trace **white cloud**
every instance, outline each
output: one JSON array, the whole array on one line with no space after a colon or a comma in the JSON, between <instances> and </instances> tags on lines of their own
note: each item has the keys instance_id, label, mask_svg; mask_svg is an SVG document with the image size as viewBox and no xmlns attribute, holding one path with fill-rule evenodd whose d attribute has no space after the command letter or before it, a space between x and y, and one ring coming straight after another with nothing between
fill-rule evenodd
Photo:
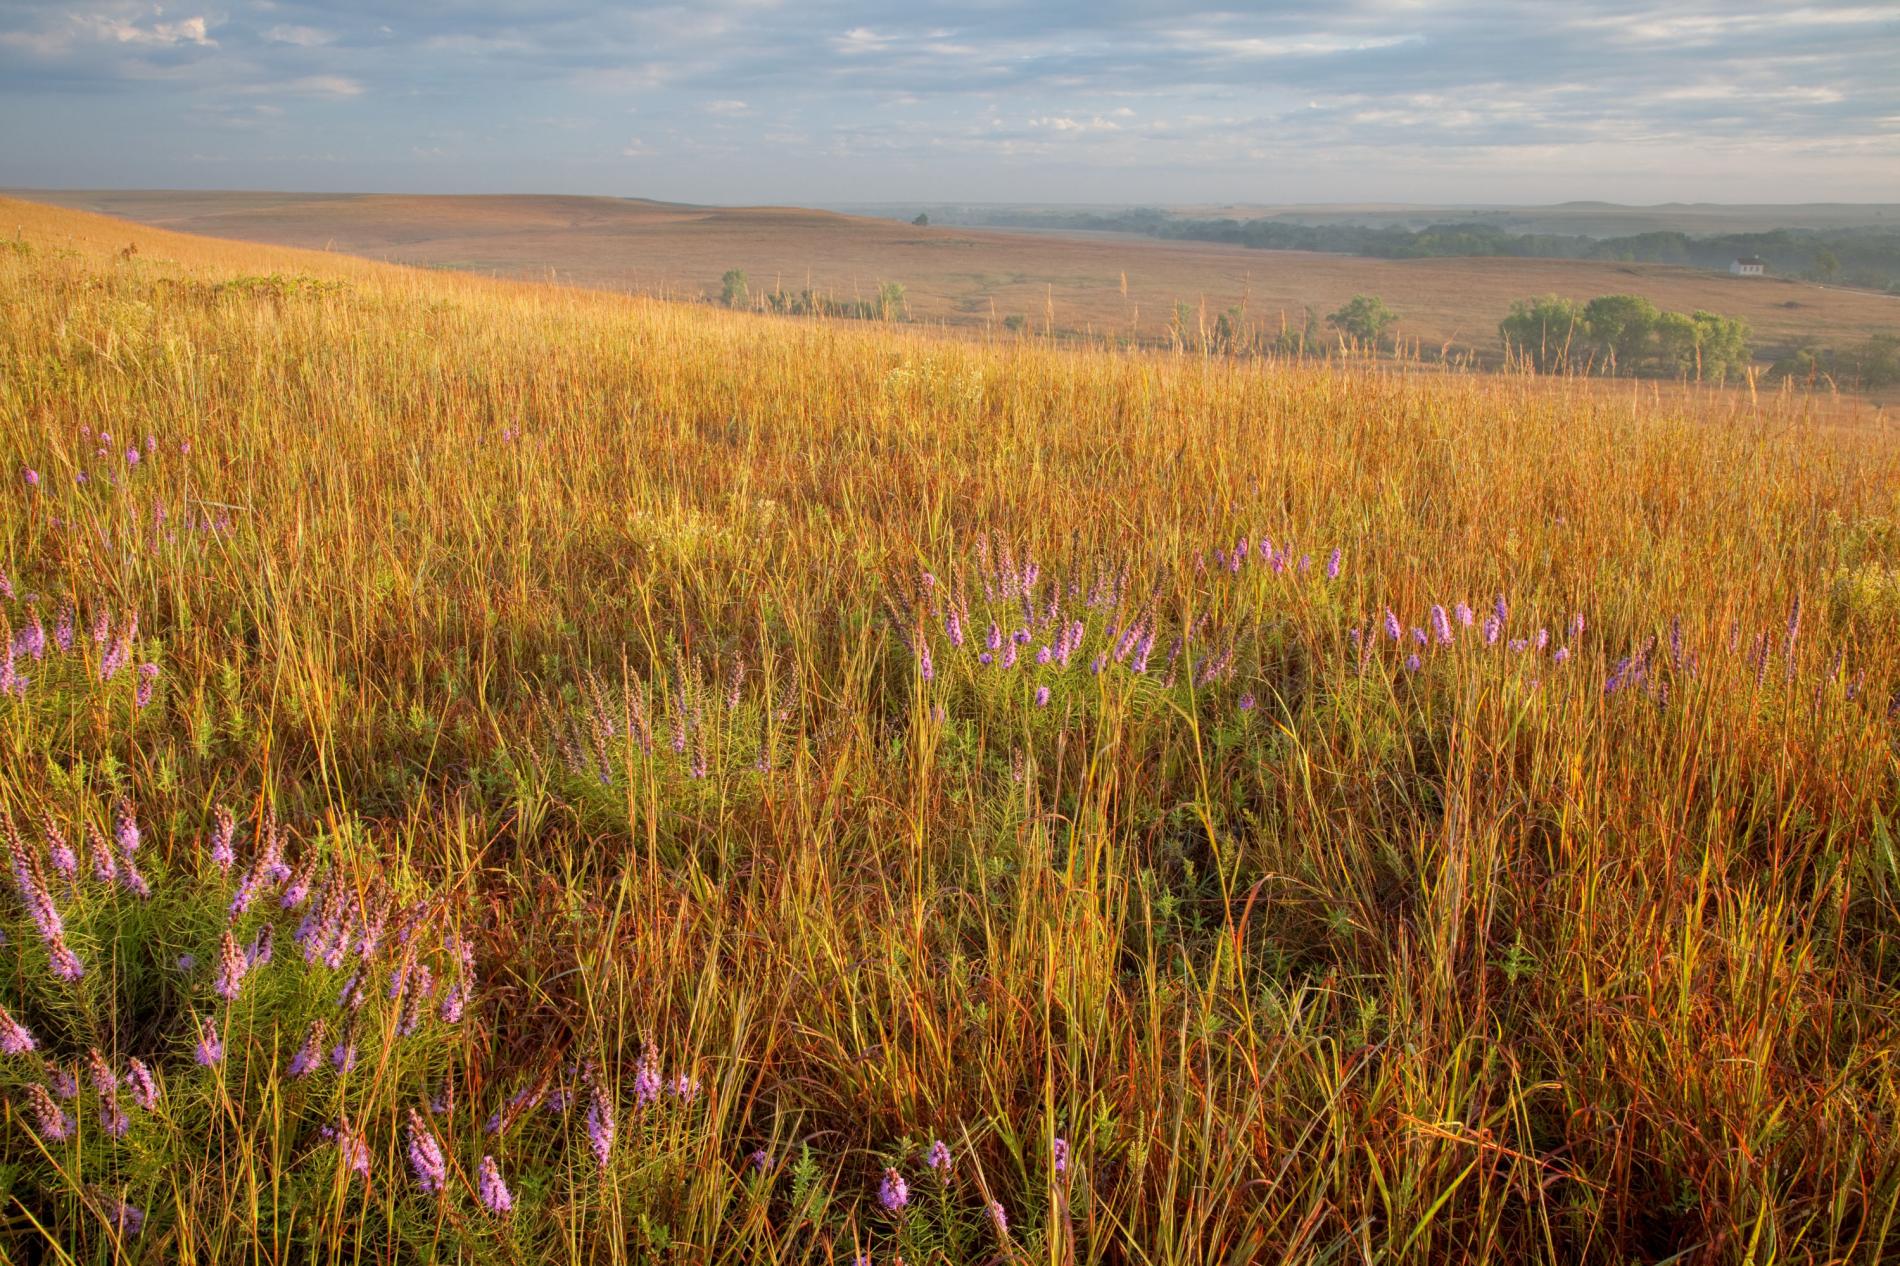
<instances>
[{"instance_id":1,"label":"white cloud","mask_svg":"<svg viewBox=\"0 0 1900 1266\"><path fill-rule=\"evenodd\" d=\"M730 99L722 99L709 102L705 107L708 113L724 116L734 116L746 114L749 110L748 104L742 100Z\"/></svg>"},{"instance_id":2,"label":"white cloud","mask_svg":"<svg viewBox=\"0 0 1900 1266\"><path fill-rule=\"evenodd\" d=\"M324 46L334 41L335 36L331 33L307 26L293 25L277 25L263 31L264 38L273 42L308 48Z\"/></svg>"},{"instance_id":3,"label":"white cloud","mask_svg":"<svg viewBox=\"0 0 1900 1266\"><path fill-rule=\"evenodd\" d=\"M173 22L157 22L144 26L135 22L101 15L74 15L72 20L82 30L99 39L128 45L157 47L190 44L206 47L217 47L217 42L208 36L206 19L200 15Z\"/></svg>"}]
</instances>

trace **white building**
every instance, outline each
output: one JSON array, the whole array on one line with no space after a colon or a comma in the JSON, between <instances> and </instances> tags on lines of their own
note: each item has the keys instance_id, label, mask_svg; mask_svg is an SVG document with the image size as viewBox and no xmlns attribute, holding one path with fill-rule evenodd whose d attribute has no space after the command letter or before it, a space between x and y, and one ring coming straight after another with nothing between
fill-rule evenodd
<instances>
[{"instance_id":1,"label":"white building","mask_svg":"<svg viewBox=\"0 0 1900 1266\"><path fill-rule=\"evenodd\" d=\"M1730 266L1730 273L1735 276L1761 276L1765 274L1766 265L1764 261L1758 257L1750 256L1735 259Z\"/></svg>"}]
</instances>

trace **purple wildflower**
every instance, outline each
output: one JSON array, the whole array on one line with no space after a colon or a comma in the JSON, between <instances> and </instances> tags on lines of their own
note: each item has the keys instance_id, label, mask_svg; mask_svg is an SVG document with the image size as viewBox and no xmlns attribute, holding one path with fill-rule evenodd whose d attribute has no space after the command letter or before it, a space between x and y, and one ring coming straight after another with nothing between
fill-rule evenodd
<instances>
[{"instance_id":1,"label":"purple wildflower","mask_svg":"<svg viewBox=\"0 0 1900 1266\"><path fill-rule=\"evenodd\" d=\"M78 1095L78 1084L72 1073L61 1066L50 1066L47 1073L48 1083L53 1092L63 1100L71 1100Z\"/></svg>"},{"instance_id":2,"label":"purple wildflower","mask_svg":"<svg viewBox=\"0 0 1900 1266\"><path fill-rule=\"evenodd\" d=\"M235 820L228 808L221 806L216 811L214 827L210 838L209 857L220 872L228 874L235 863Z\"/></svg>"},{"instance_id":3,"label":"purple wildflower","mask_svg":"<svg viewBox=\"0 0 1900 1266\"><path fill-rule=\"evenodd\" d=\"M447 1178L447 1165L439 1142L430 1128L412 1107L408 1112L408 1138L407 1155L418 1185L426 1193L439 1193L444 1189Z\"/></svg>"},{"instance_id":4,"label":"purple wildflower","mask_svg":"<svg viewBox=\"0 0 1900 1266\"><path fill-rule=\"evenodd\" d=\"M642 1107L649 1106L658 1099L662 1087L656 1051L650 1044L643 1052L637 1065L633 1082L635 1105Z\"/></svg>"},{"instance_id":5,"label":"purple wildflower","mask_svg":"<svg viewBox=\"0 0 1900 1266\"><path fill-rule=\"evenodd\" d=\"M952 1165L952 1154L947 1144L941 1139L935 1139L927 1151L926 1164L941 1177L947 1177Z\"/></svg>"},{"instance_id":6,"label":"purple wildflower","mask_svg":"<svg viewBox=\"0 0 1900 1266\"><path fill-rule=\"evenodd\" d=\"M72 1117L61 1109L44 1087L35 1082L25 1086L24 1093L34 1118L36 1131L44 1140L61 1141L71 1136L75 1124Z\"/></svg>"},{"instance_id":7,"label":"purple wildflower","mask_svg":"<svg viewBox=\"0 0 1900 1266\"><path fill-rule=\"evenodd\" d=\"M122 1236L138 1236L142 1231L146 1218L144 1212L137 1207L122 1200L114 1200L107 1217L114 1229Z\"/></svg>"},{"instance_id":8,"label":"purple wildflower","mask_svg":"<svg viewBox=\"0 0 1900 1266\"><path fill-rule=\"evenodd\" d=\"M56 940L49 945L49 956L52 970L56 977L68 983L76 981L84 976L83 962L60 940Z\"/></svg>"},{"instance_id":9,"label":"purple wildflower","mask_svg":"<svg viewBox=\"0 0 1900 1266\"><path fill-rule=\"evenodd\" d=\"M140 1059L134 1058L129 1061L128 1070L124 1080L136 1103L147 1112L155 1111L160 1097L159 1088L149 1068Z\"/></svg>"},{"instance_id":10,"label":"purple wildflower","mask_svg":"<svg viewBox=\"0 0 1900 1266\"><path fill-rule=\"evenodd\" d=\"M353 1040L346 1033L334 1046L330 1053L330 1061L334 1069L340 1073L348 1073L353 1069L357 1060L357 1049Z\"/></svg>"},{"instance_id":11,"label":"purple wildflower","mask_svg":"<svg viewBox=\"0 0 1900 1266\"><path fill-rule=\"evenodd\" d=\"M305 1041L290 1061L288 1071L291 1078L295 1079L304 1077L317 1068L322 1061L322 1046L327 1025L320 1017L312 1023Z\"/></svg>"},{"instance_id":12,"label":"purple wildflower","mask_svg":"<svg viewBox=\"0 0 1900 1266\"><path fill-rule=\"evenodd\" d=\"M218 1031L216 1018L201 1018L199 1022L200 1036L195 1049L195 1060L202 1067L213 1067L223 1060L225 1051Z\"/></svg>"},{"instance_id":13,"label":"purple wildflower","mask_svg":"<svg viewBox=\"0 0 1900 1266\"><path fill-rule=\"evenodd\" d=\"M1407 656L1404 662L1404 668L1407 673L1415 673L1419 671L1422 665L1422 661L1416 653L1412 653Z\"/></svg>"},{"instance_id":14,"label":"purple wildflower","mask_svg":"<svg viewBox=\"0 0 1900 1266\"><path fill-rule=\"evenodd\" d=\"M16 1020L4 1006L0 1004L0 1053L9 1056L23 1055L35 1049L37 1044L30 1031Z\"/></svg>"},{"instance_id":15,"label":"purple wildflower","mask_svg":"<svg viewBox=\"0 0 1900 1266\"><path fill-rule=\"evenodd\" d=\"M1340 548L1336 547L1330 553L1326 569L1326 577L1329 582L1337 579L1341 571L1342 555Z\"/></svg>"},{"instance_id":16,"label":"purple wildflower","mask_svg":"<svg viewBox=\"0 0 1900 1266\"><path fill-rule=\"evenodd\" d=\"M928 682L934 679L934 668L928 643L919 639L919 675L923 681Z\"/></svg>"},{"instance_id":17,"label":"purple wildflower","mask_svg":"<svg viewBox=\"0 0 1900 1266\"><path fill-rule=\"evenodd\" d=\"M153 662L146 662L138 667L138 682L135 693L135 707L141 711L152 703L157 678L160 674L159 665Z\"/></svg>"},{"instance_id":18,"label":"purple wildflower","mask_svg":"<svg viewBox=\"0 0 1900 1266\"><path fill-rule=\"evenodd\" d=\"M323 1136L334 1140L338 1148L340 1160L348 1172L367 1178L371 1169L371 1157L368 1145L345 1115L335 1128L326 1126L321 1132Z\"/></svg>"},{"instance_id":19,"label":"purple wildflower","mask_svg":"<svg viewBox=\"0 0 1900 1266\"><path fill-rule=\"evenodd\" d=\"M699 1079L683 1071L677 1075L670 1087L671 1094L683 1103L691 1103L696 1099L700 1088Z\"/></svg>"},{"instance_id":20,"label":"purple wildflower","mask_svg":"<svg viewBox=\"0 0 1900 1266\"><path fill-rule=\"evenodd\" d=\"M260 926L244 953L244 959L247 971L256 969L269 963L274 955L274 925L267 923Z\"/></svg>"},{"instance_id":21,"label":"purple wildflower","mask_svg":"<svg viewBox=\"0 0 1900 1266\"><path fill-rule=\"evenodd\" d=\"M492 1213L498 1216L505 1215L511 1211L514 1198L500 1175L498 1164L492 1155L484 1155L480 1164L478 1190L483 1205Z\"/></svg>"},{"instance_id":22,"label":"purple wildflower","mask_svg":"<svg viewBox=\"0 0 1900 1266\"><path fill-rule=\"evenodd\" d=\"M1008 1236L1008 1218L1004 1207L999 1201L991 1200L987 1206L987 1212L1000 1236Z\"/></svg>"},{"instance_id":23,"label":"purple wildflower","mask_svg":"<svg viewBox=\"0 0 1900 1266\"><path fill-rule=\"evenodd\" d=\"M1243 692L1238 701L1238 707L1240 711L1244 713L1252 710L1255 706L1256 701L1254 695L1250 692Z\"/></svg>"},{"instance_id":24,"label":"purple wildflower","mask_svg":"<svg viewBox=\"0 0 1900 1266\"><path fill-rule=\"evenodd\" d=\"M1494 614L1486 616L1482 628L1482 634L1484 642L1487 646L1495 645L1502 631L1502 621Z\"/></svg>"},{"instance_id":25,"label":"purple wildflower","mask_svg":"<svg viewBox=\"0 0 1900 1266\"><path fill-rule=\"evenodd\" d=\"M69 653L73 647L75 612L71 602L67 601L63 605L56 619L54 629L54 641L62 653Z\"/></svg>"},{"instance_id":26,"label":"purple wildflower","mask_svg":"<svg viewBox=\"0 0 1900 1266\"><path fill-rule=\"evenodd\" d=\"M227 1001L235 1001L240 992L243 979L248 969L246 958L231 930L227 928L222 934L219 951L218 966L213 985L214 992Z\"/></svg>"},{"instance_id":27,"label":"purple wildflower","mask_svg":"<svg viewBox=\"0 0 1900 1266\"><path fill-rule=\"evenodd\" d=\"M1069 1145L1066 1139L1056 1136L1052 1141L1052 1168L1054 1173L1063 1174L1067 1172L1070 1152Z\"/></svg>"},{"instance_id":28,"label":"purple wildflower","mask_svg":"<svg viewBox=\"0 0 1900 1266\"><path fill-rule=\"evenodd\" d=\"M1395 642L1401 641L1403 637L1403 628L1395 612L1389 606L1384 612L1384 628L1389 639Z\"/></svg>"},{"instance_id":29,"label":"purple wildflower","mask_svg":"<svg viewBox=\"0 0 1900 1266\"><path fill-rule=\"evenodd\" d=\"M130 1119L119 1104L116 1095L102 1099L99 1110L101 1128L111 1137L122 1137L130 1130Z\"/></svg>"},{"instance_id":30,"label":"purple wildflower","mask_svg":"<svg viewBox=\"0 0 1900 1266\"><path fill-rule=\"evenodd\" d=\"M600 1087L595 1086L585 1117L585 1126L589 1139L589 1143L599 1165L603 1170L608 1167L614 1142L616 1124L612 1105Z\"/></svg>"},{"instance_id":31,"label":"purple wildflower","mask_svg":"<svg viewBox=\"0 0 1900 1266\"><path fill-rule=\"evenodd\" d=\"M1567 662L1570 657L1570 651L1568 647L1560 647L1553 655L1553 662L1557 664L1562 664Z\"/></svg>"},{"instance_id":32,"label":"purple wildflower","mask_svg":"<svg viewBox=\"0 0 1900 1266\"><path fill-rule=\"evenodd\" d=\"M23 475L26 485L30 487L37 487L40 481L40 477L37 471L29 467L23 469Z\"/></svg>"},{"instance_id":33,"label":"purple wildflower","mask_svg":"<svg viewBox=\"0 0 1900 1266\"><path fill-rule=\"evenodd\" d=\"M907 1183L896 1168L886 1168L878 1192L880 1203L887 1212L894 1215L899 1213L909 1204L909 1191Z\"/></svg>"},{"instance_id":34,"label":"purple wildflower","mask_svg":"<svg viewBox=\"0 0 1900 1266\"><path fill-rule=\"evenodd\" d=\"M130 447L126 450L125 457L128 466L137 466L141 459L142 455L137 447Z\"/></svg>"},{"instance_id":35,"label":"purple wildflower","mask_svg":"<svg viewBox=\"0 0 1900 1266\"><path fill-rule=\"evenodd\" d=\"M1047 707L1051 698L1051 691L1047 685L1038 687L1035 694L1035 702L1037 707Z\"/></svg>"},{"instance_id":36,"label":"purple wildflower","mask_svg":"<svg viewBox=\"0 0 1900 1266\"><path fill-rule=\"evenodd\" d=\"M1442 604L1434 604L1430 611L1433 633L1440 645L1450 645L1453 641L1453 631L1447 611Z\"/></svg>"},{"instance_id":37,"label":"purple wildflower","mask_svg":"<svg viewBox=\"0 0 1900 1266\"><path fill-rule=\"evenodd\" d=\"M44 827L51 864L56 872L69 881L77 877L79 866L77 854L66 840L63 833L49 814L44 818Z\"/></svg>"},{"instance_id":38,"label":"purple wildflower","mask_svg":"<svg viewBox=\"0 0 1900 1266\"><path fill-rule=\"evenodd\" d=\"M758 1148L751 1153L748 1160L753 1169L759 1173L764 1173L770 1170L772 1161L770 1153L765 1148Z\"/></svg>"}]
</instances>

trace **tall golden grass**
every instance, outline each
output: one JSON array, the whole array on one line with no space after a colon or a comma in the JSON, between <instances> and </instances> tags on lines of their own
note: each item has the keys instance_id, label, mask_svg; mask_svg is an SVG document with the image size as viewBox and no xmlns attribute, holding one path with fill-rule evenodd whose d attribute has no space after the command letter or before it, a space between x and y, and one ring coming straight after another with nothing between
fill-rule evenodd
<instances>
[{"instance_id":1,"label":"tall golden grass","mask_svg":"<svg viewBox=\"0 0 1900 1266\"><path fill-rule=\"evenodd\" d=\"M450 276L183 237L7 202L21 245L0 252L0 555L16 631L34 608L134 612L159 685L149 708L52 671L0 707L0 798L16 820L102 821L122 796L137 805L158 897L74 896L67 916L110 970L77 1002L45 982L26 950L0 996L41 1049L3 1064L7 1239L25 1260L892 1261L1880 1261L1900 1252L1900 1099L1893 1060L1900 966L1894 698L1900 610L1900 456L1889 428L1831 426L1800 396L1054 348L1033 339L969 342ZM464 1022L382 1045L318 1092L284 1073L302 1015L332 1007L333 981L284 984L227 1013L225 1066L197 1068L178 1001L203 987L152 966L215 939L228 889L190 900L216 805L276 813L297 849L441 898L430 915L469 940L480 985ZM115 1141L84 1120L63 1143L35 1129L24 1088L90 1048L162 1062L169 1108ZM985 663L977 655L1031 559L1091 639L1068 666ZM607 1169L588 1155L579 1118L490 1137L483 1120L519 1090L575 1077L621 1106ZM449 1078L468 1107L435 1118L456 1177L440 1196L412 1182L402 1123ZM701 1082L691 1106L638 1106L641 1052ZM352 1179L317 1129L345 1112L372 1142L371 1175ZM485 1212L473 1176L491 1151L516 1191L507 1217ZM1144 611L1163 629L1146 675L1112 653ZM1431 607L1477 609L1442 645ZM893 1167L911 1194L895 1213L878 1196ZM36 939L9 892L8 945ZM1161 681L1165 643L1185 629L1179 672ZM1500 594L1509 611L1494 646L1480 628ZM946 1180L923 1163L938 1138L955 1157ZM113 1217L119 1199L147 1214L137 1236Z\"/></svg>"}]
</instances>

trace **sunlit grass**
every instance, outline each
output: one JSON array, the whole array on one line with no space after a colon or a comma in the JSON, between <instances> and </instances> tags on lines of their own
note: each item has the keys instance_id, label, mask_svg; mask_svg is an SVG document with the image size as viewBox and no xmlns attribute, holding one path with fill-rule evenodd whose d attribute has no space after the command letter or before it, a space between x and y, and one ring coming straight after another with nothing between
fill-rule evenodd
<instances>
[{"instance_id":1,"label":"sunlit grass","mask_svg":"<svg viewBox=\"0 0 1900 1266\"><path fill-rule=\"evenodd\" d=\"M124 225L32 208L0 266L0 563L21 688L0 700L0 791L28 858L0 909L13 964L0 998L37 1049L1 1060L8 1241L49 1260L386 1260L977 1261L1878 1260L1900 1250L1895 1018L1900 861L1894 837L1900 462L1887 429L1824 426L1798 397L1092 352L1012 338L988 344L449 277L150 233L123 258ZM273 923L274 957L223 1000L214 973L232 898L275 816L287 859L388 941L309 962L280 877L232 928L242 945ZM109 841L129 801L151 898L95 875L87 848L63 880L40 823ZM86 1066L156 1067L165 1098L111 1138ZM87 975L62 983L19 890L45 885ZM289 1071L315 1019L357 1047L348 1070ZM474 991L454 1022L404 985L415 960ZM72 1074L71 1137L48 1138L27 1088ZM424 1192L411 1169L411 1110L442 1146L444 1190ZM210 850L220 805L238 821L229 874ZM513 1208L484 1206L481 1161L492 1154ZM226 1058L204 1069L193 1048L217 1015ZM368 1153L366 1178L333 1136L345 1125ZM362 960L371 1001L336 1005ZM893 1167L909 1191L901 1210L879 1198Z\"/></svg>"}]
</instances>

